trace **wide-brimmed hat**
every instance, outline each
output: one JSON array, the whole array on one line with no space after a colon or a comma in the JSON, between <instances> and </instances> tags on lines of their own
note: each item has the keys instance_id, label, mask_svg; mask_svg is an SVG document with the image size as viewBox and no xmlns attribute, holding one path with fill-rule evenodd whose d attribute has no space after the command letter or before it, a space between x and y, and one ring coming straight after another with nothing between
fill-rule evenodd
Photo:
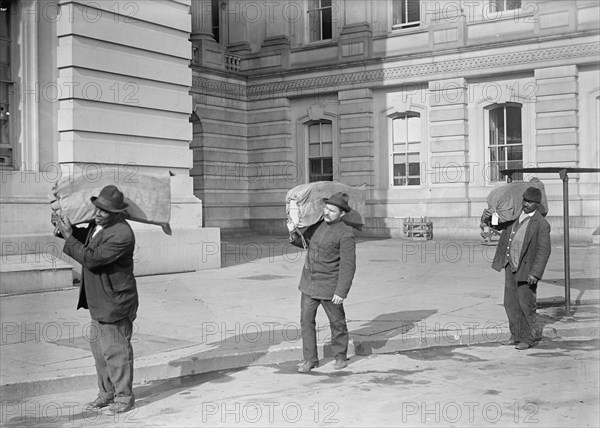
<instances>
[{"instance_id":1,"label":"wide-brimmed hat","mask_svg":"<svg viewBox=\"0 0 600 428\"><path fill-rule=\"evenodd\" d=\"M523 195L523 199L528 201L533 202L541 203L542 198L542 194L540 189L534 187L530 187L528 188L527 188Z\"/></svg>"},{"instance_id":2,"label":"wide-brimmed hat","mask_svg":"<svg viewBox=\"0 0 600 428\"><path fill-rule=\"evenodd\" d=\"M349 198L348 194L342 192L338 192L333 195L329 198L323 198L323 201L327 204L335 205L344 211L347 212L351 211L351 207L348 204Z\"/></svg>"},{"instance_id":3,"label":"wide-brimmed hat","mask_svg":"<svg viewBox=\"0 0 600 428\"><path fill-rule=\"evenodd\" d=\"M90 198L91 202L97 207L109 212L116 213L121 212L127 209L129 205L124 202L124 195L116 186L112 185L108 185L103 188L100 192L99 196Z\"/></svg>"}]
</instances>

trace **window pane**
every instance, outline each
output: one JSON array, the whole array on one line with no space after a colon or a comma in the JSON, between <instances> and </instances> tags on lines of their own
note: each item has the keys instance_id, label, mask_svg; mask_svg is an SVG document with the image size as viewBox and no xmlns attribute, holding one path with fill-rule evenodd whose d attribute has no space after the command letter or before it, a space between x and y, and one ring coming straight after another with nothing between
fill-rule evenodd
<instances>
[{"instance_id":1,"label":"window pane","mask_svg":"<svg viewBox=\"0 0 600 428\"><path fill-rule=\"evenodd\" d=\"M322 13L321 18L322 16L322 39L324 40L332 38L332 17L331 0L322 0Z\"/></svg>"},{"instance_id":2,"label":"window pane","mask_svg":"<svg viewBox=\"0 0 600 428\"><path fill-rule=\"evenodd\" d=\"M420 141L420 117L415 116L412 116L408 117L408 141Z\"/></svg>"},{"instance_id":3,"label":"window pane","mask_svg":"<svg viewBox=\"0 0 600 428\"><path fill-rule=\"evenodd\" d=\"M408 185L420 185L420 178L416 177L412 177L408 178Z\"/></svg>"},{"instance_id":4,"label":"window pane","mask_svg":"<svg viewBox=\"0 0 600 428\"><path fill-rule=\"evenodd\" d=\"M420 153L420 146L421 146L420 142L414 142L408 144L408 152L411 153Z\"/></svg>"},{"instance_id":5,"label":"window pane","mask_svg":"<svg viewBox=\"0 0 600 428\"><path fill-rule=\"evenodd\" d=\"M512 146L506 147L507 151L507 160L512 161L516 160L521 161L523 158L522 150L522 146L520 145L516 145L518 146Z\"/></svg>"},{"instance_id":6,"label":"window pane","mask_svg":"<svg viewBox=\"0 0 600 428\"><path fill-rule=\"evenodd\" d=\"M502 146L499 146L497 151L498 155L498 162L501 164L503 164L506 159L506 148Z\"/></svg>"},{"instance_id":7,"label":"window pane","mask_svg":"<svg viewBox=\"0 0 600 428\"><path fill-rule=\"evenodd\" d=\"M490 110L489 115L490 137L490 144L495 145L504 144L504 107L498 107Z\"/></svg>"},{"instance_id":8,"label":"window pane","mask_svg":"<svg viewBox=\"0 0 600 428\"><path fill-rule=\"evenodd\" d=\"M332 124L330 123L326 123L322 122L321 125L321 132L322 138L321 136L321 141L326 142L331 142L332 140Z\"/></svg>"},{"instance_id":9,"label":"window pane","mask_svg":"<svg viewBox=\"0 0 600 428\"><path fill-rule=\"evenodd\" d=\"M408 22L415 22L420 21L420 13L419 9L421 0L408 0L407 2Z\"/></svg>"},{"instance_id":10,"label":"window pane","mask_svg":"<svg viewBox=\"0 0 600 428\"><path fill-rule=\"evenodd\" d=\"M521 0L508 0L507 3L507 10L521 9Z\"/></svg>"},{"instance_id":11,"label":"window pane","mask_svg":"<svg viewBox=\"0 0 600 428\"><path fill-rule=\"evenodd\" d=\"M322 161L322 168L323 174L327 175L331 175L333 172L333 165L332 158L323 158Z\"/></svg>"},{"instance_id":12,"label":"window pane","mask_svg":"<svg viewBox=\"0 0 600 428\"><path fill-rule=\"evenodd\" d=\"M311 143L320 142L320 124L309 125L309 142Z\"/></svg>"},{"instance_id":13,"label":"window pane","mask_svg":"<svg viewBox=\"0 0 600 428\"><path fill-rule=\"evenodd\" d=\"M394 178L394 185L397 186L402 186L406 185L407 181L405 177L397 177L399 178Z\"/></svg>"},{"instance_id":14,"label":"window pane","mask_svg":"<svg viewBox=\"0 0 600 428\"><path fill-rule=\"evenodd\" d=\"M406 156L401 154L395 154L393 158L394 164L402 164L406 163Z\"/></svg>"},{"instance_id":15,"label":"window pane","mask_svg":"<svg viewBox=\"0 0 600 428\"><path fill-rule=\"evenodd\" d=\"M521 124L521 108L509 106L510 107L506 107L507 127L507 144L521 144L522 140L521 135L522 131Z\"/></svg>"},{"instance_id":16,"label":"window pane","mask_svg":"<svg viewBox=\"0 0 600 428\"><path fill-rule=\"evenodd\" d=\"M213 36L216 42L219 42L220 27L219 10L219 0L211 0L211 12L212 30Z\"/></svg>"},{"instance_id":17,"label":"window pane","mask_svg":"<svg viewBox=\"0 0 600 428\"><path fill-rule=\"evenodd\" d=\"M320 146L321 148L320 144L316 143L317 144L309 144L309 157L320 157L321 155Z\"/></svg>"},{"instance_id":18,"label":"window pane","mask_svg":"<svg viewBox=\"0 0 600 428\"><path fill-rule=\"evenodd\" d=\"M395 144L394 143L393 148L394 153L406 153L407 148L406 145L407 144Z\"/></svg>"},{"instance_id":19,"label":"window pane","mask_svg":"<svg viewBox=\"0 0 600 428\"><path fill-rule=\"evenodd\" d=\"M393 143L399 143L406 142L407 140L406 118L404 117L393 119Z\"/></svg>"},{"instance_id":20,"label":"window pane","mask_svg":"<svg viewBox=\"0 0 600 428\"><path fill-rule=\"evenodd\" d=\"M332 143L323 143L321 147L322 148L322 152L321 155L325 157L332 157L333 153L332 152Z\"/></svg>"},{"instance_id":21,"label":"window pane","mask_svg":"<svg viewBox=\"0 0 600 428\"><path fill-rule=\"evenodd\" d=\"M494 10L495 11L503 11L504 9L504 4L505 0L492 0L490 9Z\"/></svg>"},{"instance_id":22,"label":"window pane","mask_svg":"<svg viewBox=\"0 0 600 428\"><path fill-rule=\"evenodd\" d=\"M417 162L412 162L410 163L409 164L409 175L412 176L420 176L420 164Z\"/></svg>"},{"instance_id":23,"label":"window pane","mask_svg":"<svg viewBox=\"0 0 600 428\"><path fill-rule=\"evenodd\" d=\"M313 10L308 12L309 18L309 24L310 30L309 28L310 35L309 39L311 42L321 40L320 16L320 10L316 9L318 10Z\"/></svg>"},{"instance_id":24,"label":"window pane","mask_svg":"<svg viewBox=\"0 0 600 428\"><path fill-rule=\"evenodd\" d=\"M398 164L394 164L394 177L402 177L406 176L406 164L404 163L400 163Z\"/></svg>"}]
</instances>

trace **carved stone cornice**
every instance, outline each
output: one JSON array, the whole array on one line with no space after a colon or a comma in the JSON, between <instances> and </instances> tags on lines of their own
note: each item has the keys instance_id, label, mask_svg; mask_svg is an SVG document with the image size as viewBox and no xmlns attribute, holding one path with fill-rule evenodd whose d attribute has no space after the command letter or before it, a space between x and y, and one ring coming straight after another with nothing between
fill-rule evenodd
<instances>
[{"instance_id":1,"label":"carved stone cornice","mask_svg":"<svg viewBox=\"0 0 600 428\"><path fill-rule=\"evenodd\" d=\"M193 77L194 92L208 93L241 99L265 99L284 96L296 96L313 93L317 89L321 92L333 91L358 85L374 86L405 80L409 78L430 76L436 78L447 73L460 72L467 73L471 71L490 69L497 70L502 67L527 66L531 69L531 65L542 64L550 61L581 58L598 57L600 53L600 45L596 43L582 44L547 48L500 54L476 56L442 61L425 63L348 73L333 74L326 74L322 76L277 82L245 85L218 81L198 76Z\"/></svg>"}]
</instances>

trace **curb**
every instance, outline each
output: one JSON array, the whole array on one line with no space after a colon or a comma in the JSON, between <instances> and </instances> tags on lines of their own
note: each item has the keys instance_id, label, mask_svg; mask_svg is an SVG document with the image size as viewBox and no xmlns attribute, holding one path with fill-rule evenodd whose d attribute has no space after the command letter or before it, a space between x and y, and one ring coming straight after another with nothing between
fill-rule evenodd
<instances>
[{"instance_id":1,"label":"curb","mask_svg":"<svg viewBox=\"0 0 600 428\"><path fill-rule=\"evenodd\" d=\"M134 377L137 385L163 380L172 379L225 370L239 369L255 365L267 365L300 361L302 357L302 345L280 346L267 350L239 352L235 350L214 355L184 357L174 361L135 368ZM418 334L403 335L390 338L364 337L356 336L350 340L349 355L364 356L408 351L429 348L466 346L478 344L492 344L507 340L511 334L506 327L497 327L490 331L483 330L458 334L451 330L422 331ZM2 385L0 401L19 401L30 397L64 392L70 390L82 390L96 388L97 382L95 373ZM550 339L571 338L581 338L595 339L599 337L600 326L598 321L594 321L551 324L544 327L542 337ZM329 344L318 344L319 358L332 358L333 354Z\"/></svg>"}]
</instances>

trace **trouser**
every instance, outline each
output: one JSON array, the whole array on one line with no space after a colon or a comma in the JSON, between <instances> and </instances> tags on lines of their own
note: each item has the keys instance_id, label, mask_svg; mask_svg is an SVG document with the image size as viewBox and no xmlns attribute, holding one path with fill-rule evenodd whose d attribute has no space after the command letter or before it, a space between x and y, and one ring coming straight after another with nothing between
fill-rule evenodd
<instances>
[{"instance_id":1,"label":"trouser","mask_svg":"<svg viewBox=\"0 0 600 428\"><path fill-rule=\"evenodd\" d=\"M303 357L306 362L318 363L316 328L316 315L319 305L322 305L329 320L331 332L331 347L336 360L345 360L347 356L348 342L349 338L344 309L342 304L335 304L330 300L315 299L301 292L301 327L303 346Z\"/></svg>"},{"instance_id":2,"label":"trouser","mask_svg":"<svg viewBox=\"0 0 600 428\"><path fill-rule=\"evenodd\" d=\"M90 337L91 350L94 357L98 380L99 396L119 402L127 404L134 402L133 387L133 352L131 341L133 322L133 318L126 318L113 323L105 323L92 319L92 329Z\"/></svg>"},{"instance_id":3,"label":"trouser","mask_svg":"<svg viewBox=\"0 0 600 428\"><path fill-rule=\"evenodd\" d=\"M504 303L505 310L508 318L511 338L518 342L523 342L531 345L537 340L537 336L535 328L536 314L536 293L537 285L530 285L526 282L518 282L515 275L509 266L505 268L505 280Z\"/></svg>"}]
</instances>

